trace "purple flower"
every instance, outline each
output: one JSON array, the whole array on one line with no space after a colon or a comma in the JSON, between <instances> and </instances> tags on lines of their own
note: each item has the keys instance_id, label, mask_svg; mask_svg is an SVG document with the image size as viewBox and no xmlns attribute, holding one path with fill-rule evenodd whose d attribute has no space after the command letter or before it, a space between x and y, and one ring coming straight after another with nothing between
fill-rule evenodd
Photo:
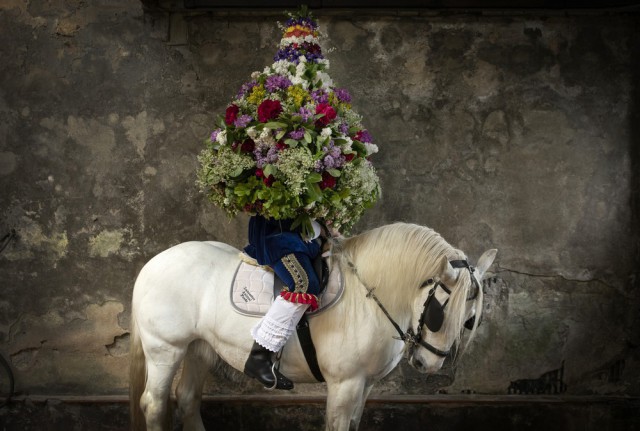
<instances>
[{"instance_id":1,"label":"purple flower","mask_svg":"<svg viewBox=\"0 0 640 431\"><path fill-rule=\"evenodd\" d=\"M373 139L371 135L368 131L363 129L363 130L358 131L354 137L354 139L364 143L372 143Z\"/></svg>"},{"instance_id":2,"label":"purple flower","mask_svg":"<svg viewBox=\"0 0 640 431\"><path fill-rule=\"evenodd\" d=\"M251 91L257 84L258 83L254 80L246 83L242 85L238 93L237 98L241 98L243 97Z\"/></svg>"},{"instance_id":3,"label":"purple flower","mask_svg":"<svg viewBox=\"0 0 640 431\"><path fill-rule=\"evenodd\" d=\"M336 164L335 159L330 155L326 155L323 160L323 162L325 166L326 169L334 169Z\"/></svg>"},{"instance_id":4,"label":"purple flower","mask_svg":"<svg viewBox=\"0 0 640 431\"><path fill-rule=\"evenodd\" d=\"M238 128L243 128L247 126L253 119L254 118L249 115L242 115L234 121L234 125Z\"/></svg>"},{"instance_id":5,"label":"purple flower","mask_svg":"<svg viewBox=\"0 0 640 431\"><path fill-rule=\"evenodd\" d=\"M265 87L269 92L274 92L279 89L283 89L288 87L292 85L291 81L287 77L280 75L272 75L266 78Z\"/></svg>"},{"instance_id":6,"label":"purple flower","mask_svg":"<svg viewBox=\"0 0 640 431\"><path fill-rule=\"evenodd\" d=\"M340 102L349 103L351 102L351 96L347 89L341 88L334 90L334 93Z\"/></svg>"},{"instance_id":7,"label":"purple flower","mask_svg":"<svg viewBox=\"0 0 640 431\"><path fill-rule=\"evenodd\" d=\"M297 17L295 18L291 18L286 21L285 26L286 27L290 27L296 25L300 25L304 27L308 27L312 29L317 29L317 23L310 18L308 17Z\"/></svg>"},{"instance_id":8,"label":"purple flower","mask_svg":"<svg viewBox=\"0 0 640 431\"><path fill-rule=\"evenodd\" d=\"M311 96L314 101L319 104L327 104L328 102L328 96L324 91L324 90L319 89L321 90L316 90L311 93Z\"/></svg>"},{"instance_id":9,"label":"purple flower","mask_svg":"<svg viewBox=\"0 0 640 431\"><path fill-rule=\"evenodd\" d=\"M300 140L304 137L305 131L303 128L299 128L301 129L298 129L289 133L289 137L292 139L296 140Z\"/></svg>"},{"instance_id":10,"label":"purple flower","mask_svg":"<svg viewBox=\"0 0 640 431\"><path fill-rule=\"evenodd\" d=\"M315 116L314 111L311 110L304 107L301 107L297 114L296 115L300 116L303 122L307 122Z\"/></svg>"},{"instance_id":11,"label":"purple flower","mask_svg":"<svg viewBox=\"0 0 640 431\"><path fill-rule=\"evenodd\" d=\"M221 131L221 129L216 129L211 133L211 137L210 138L211 142L216 142L217 136Z\"/></svg>"},{"instance_id":12,"label":"purple flower","mask_svg":"<svg viewBox=\"0 0 640 431\"><path fill-rule=\"evenodd\" d=\"M270 146L267 144L263 143L256 146L253 153L256 159L256 165L258 169L263 169L265 165L270 164L277 162L278 158L278 148L275 146Z\"/></svg>"},{"instance_id":13,"label":"purple flower","mask_svg":"<svg viewBox=\"0 0 640 431\"><path fill-rule=\"evenodd\" d=\"M344 166L346 160L342 153L340 148L334 144L334 141L330 141L328 147L323 147L322 151L326 153L322 161L324 169L338 169Z\"/></svg>"},{"instance_id":14,"label":"purple flower","mask_svg":"<svg viewBox=\"0 0 640 431\"><path fill-rule=\"evenodd\" d=\"M318 61L324 58L319 45L307 42L301 44L296 46L292 45L287 46L278 50L274 58L275 61L286 60L298 65L300 56L305 56L308 62L318 63Z\"/></svg>"},{"instance_id":15,"label":"purple flower","mask_svg":"<svg viewBox=\"0 0 640 431\"><path fill-rule=\"evenodd\" d=\"M347 135L349 131L349 127L347 123L345 121L338 126L338 129L342 134Z\"/></svg>"}]
</instances>

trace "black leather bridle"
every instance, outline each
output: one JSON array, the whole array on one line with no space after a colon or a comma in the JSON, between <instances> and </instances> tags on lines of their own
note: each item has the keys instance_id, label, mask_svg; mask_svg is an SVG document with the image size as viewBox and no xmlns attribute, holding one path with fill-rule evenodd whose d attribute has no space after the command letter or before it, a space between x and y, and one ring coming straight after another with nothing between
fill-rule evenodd
<instances>
[{"instance_id":1,"label":"black leather bridle","mask_svg":"<svg viewBox=\"0 0 640 431\"><path fill-rule=\"evenodd\" d=\"M422 339L422 329L425 325L431 332L438 332L441 328L444 322L444 309L448 302L449 298L441 305L435 296L436 290L440 288L450 295L452 291L441 281L436 281L429 279L422 284L421 288L432 285L427 298L423 306L423 310L420 317L416 332L411 328L404 332L390 315L386 309L373 292L375 290L368 287L360 281L368 292L366 296L374 300L389 320L399 334L399 339L403 341L408 345L409 351L409 357L418 345L423 347L435 355L442 357L446 357L450 354L451 350L440 350ZM475 268L469 264L467 260L453 260L449 262L453 268L465 268L469 271L472 284L474 288L471 296L467 298L467 301L476 299L479 292L480 286L474 274ZM465 328L471 330L475 323L475 314L464 323ZM350 262L348 262L350 266L360 280L360 277L354 265Z\"/></svg>"}]
</instances>

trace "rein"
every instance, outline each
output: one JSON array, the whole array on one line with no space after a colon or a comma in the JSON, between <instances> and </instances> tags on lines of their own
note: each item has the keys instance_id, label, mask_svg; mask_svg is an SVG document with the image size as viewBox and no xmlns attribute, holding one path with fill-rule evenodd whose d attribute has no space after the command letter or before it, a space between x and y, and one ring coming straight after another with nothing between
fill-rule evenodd
<instances>
[{"instance_id":1,"label":"rein","mask_svg":"<svg viewBox=\"0 0 640 431\"><path fill-rule=\"evenodd\" d=\"M442 288L447 294L451 295L451 290L439 280L436 283L433 279L429 279L422 284L421 288L426 286L433 285L423 306L423 310L420 317L417 330L414 332L410 326L407 331L403 331L374 293L375 288L368 287L361 278L356 266L352 263L350 259L346 258L347 264L367 291L366 297L374 300L398 333L400 337L393 337L403 341L408 347L409 353L419 345L436 355L442 357L446 357L450 355L451 350L440 350L422 339L422 327L426 324L429 329L436 332L440 329L444 320L444 307L448 304L448 298L442 306L435 298L435 292L438 287ZM467 260L453 260L449 262L453 268L467 268L470 273L472 282L475 288L473 296L466 300L472 300L476 298L479 292L479 285L477 280L473 274L475 268L469 264ZM473 327L475 316L465 322L464 326L468 329ZM437 307L432 305L434 300Z\"/></svg>"}]
</instances>

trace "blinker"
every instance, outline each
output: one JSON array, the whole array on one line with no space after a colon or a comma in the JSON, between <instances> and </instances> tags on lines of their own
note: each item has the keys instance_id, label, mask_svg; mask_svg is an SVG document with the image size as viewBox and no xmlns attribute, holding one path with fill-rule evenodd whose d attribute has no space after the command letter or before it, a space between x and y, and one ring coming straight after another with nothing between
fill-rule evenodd
<instances>
[{"instance_id":1,"label":"blinker","mask_svg":"<svg viewBox=\"0 0 640 431\"><path fill-rule=\"evenodd\" d=\"M425 312L424 322L429 330L433 332L438 332L441 328L443 324L444 320L444 307L435 297L435 295L431 294L427 301Z\"/></svg>"}]
</instances>

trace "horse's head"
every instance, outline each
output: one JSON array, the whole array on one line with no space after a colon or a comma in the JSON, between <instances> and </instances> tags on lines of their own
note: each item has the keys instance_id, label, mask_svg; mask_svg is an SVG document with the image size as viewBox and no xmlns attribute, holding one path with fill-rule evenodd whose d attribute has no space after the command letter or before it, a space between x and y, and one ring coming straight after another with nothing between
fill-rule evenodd
<instances>
[{"instance_id":1,"label":"horse's head","mask_svg":"<svg viewBox=\"0 0 640 431\"><path fill-rule=\"evenodd\" d=\"M412 327L417 328L415 335L415 343L409 358L410 364L420 372L431 373L438 371L454 346L458 344L465 328L471 331L467 344L473 337L481 318L483 297L482 286L482 279L494 260L497 250L491 249L483 253L474 269L466 260L449 260L444 256L440 259L436 278L426 280L420 288L420 292L415 299Z\"/></svg>"}]
</instances>

